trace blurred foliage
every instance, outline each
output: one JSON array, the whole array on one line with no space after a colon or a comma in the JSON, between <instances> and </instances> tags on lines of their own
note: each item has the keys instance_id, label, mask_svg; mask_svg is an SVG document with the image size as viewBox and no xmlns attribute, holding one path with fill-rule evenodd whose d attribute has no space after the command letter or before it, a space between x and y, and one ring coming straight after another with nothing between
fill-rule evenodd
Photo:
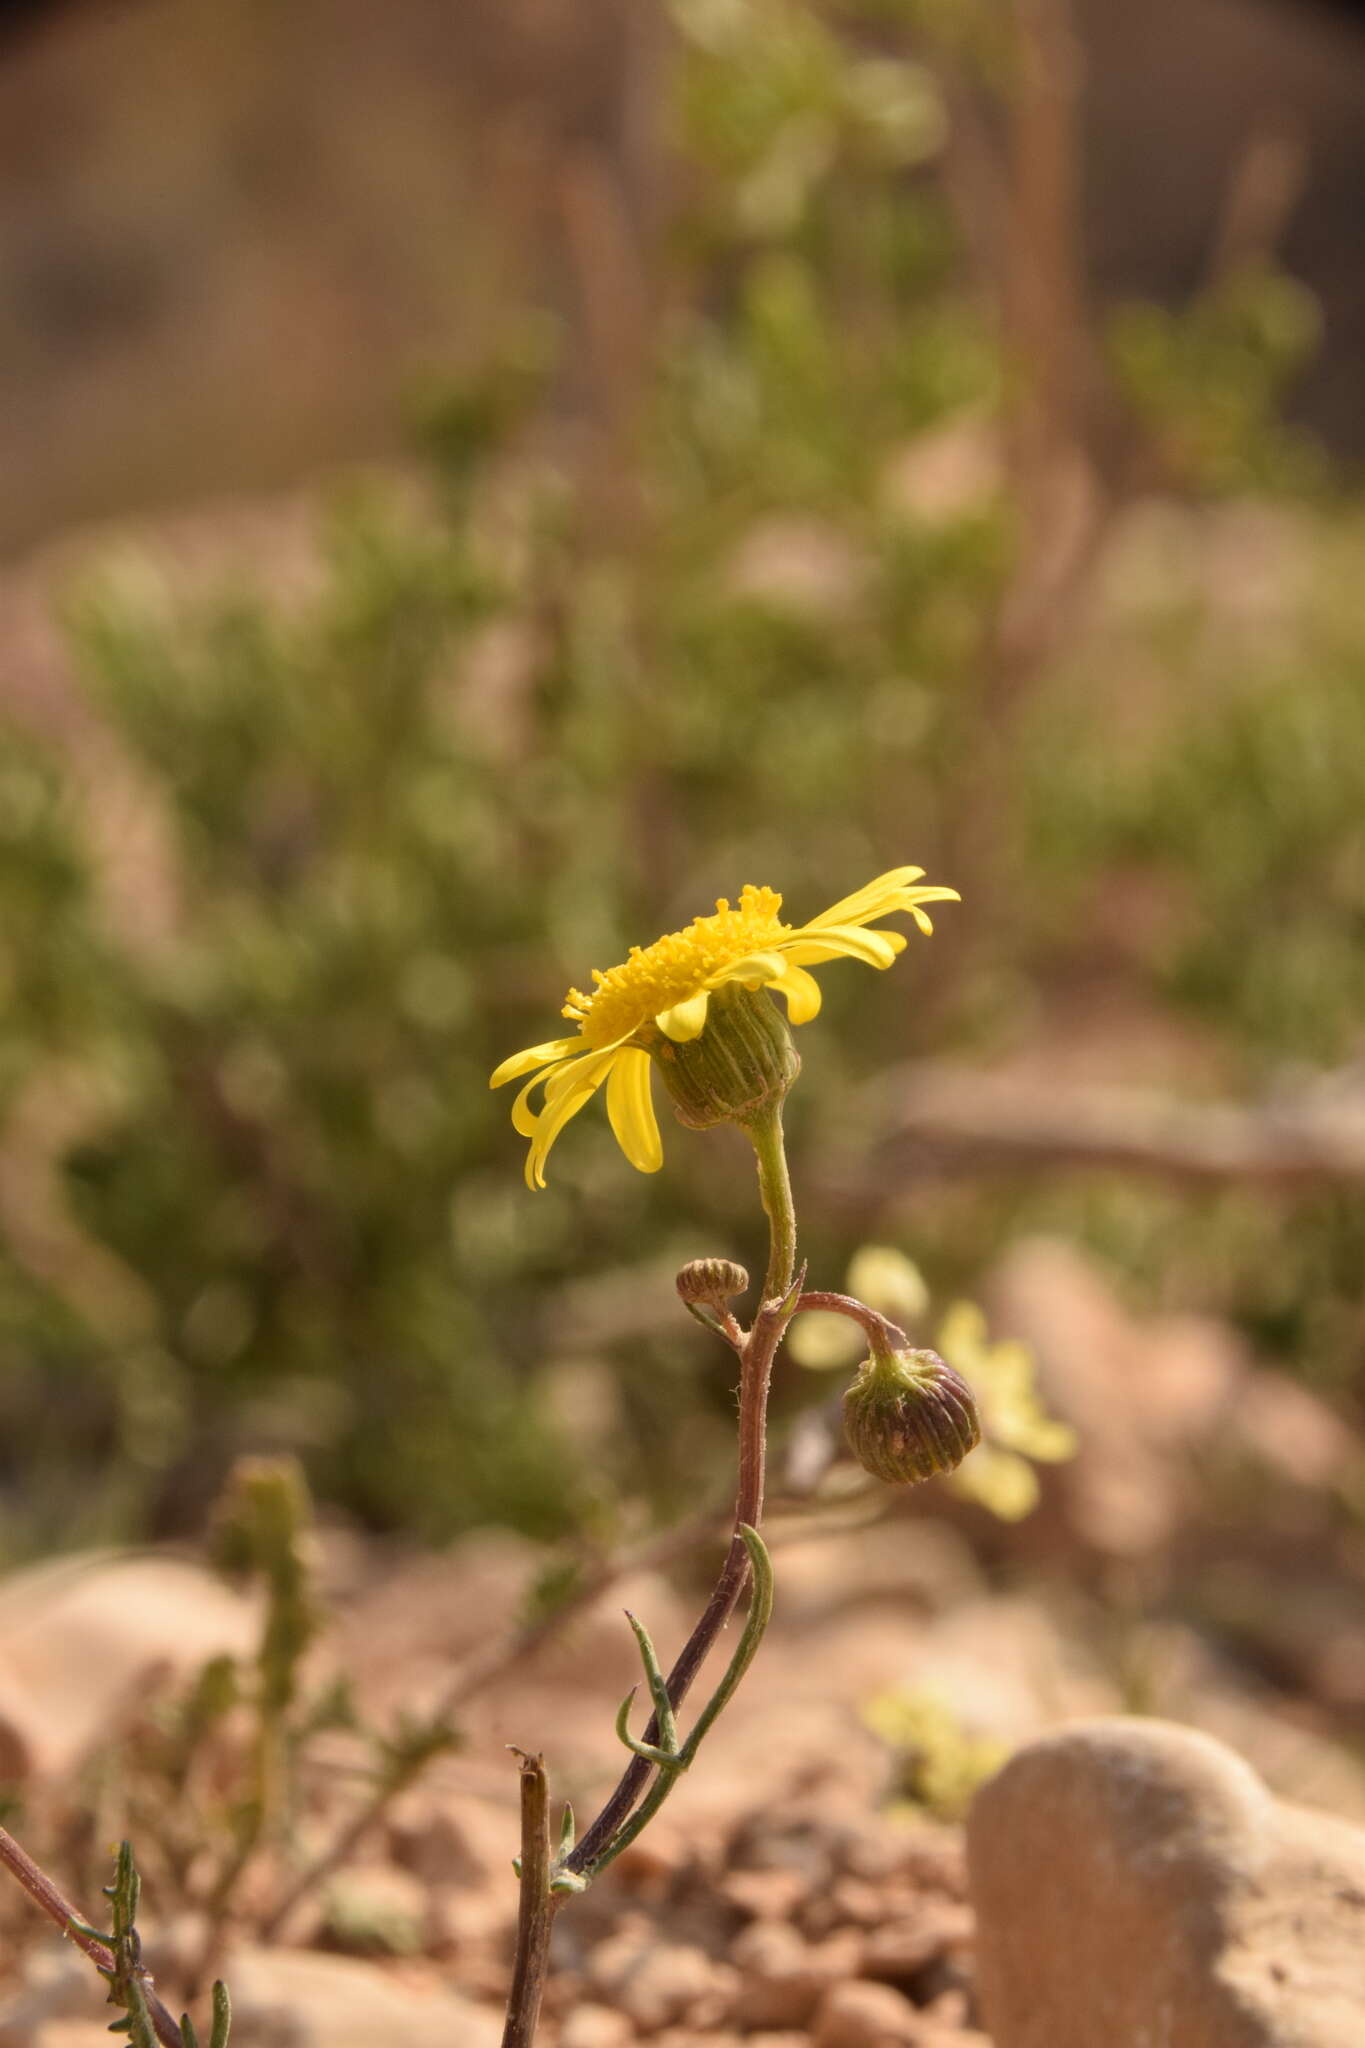
<instances>
[{"instance_id":1,"label":"blurred foliage","mask_svg":"<svg viewBox=\"0 0 1365 2048\"><path fill-rule=\"evenodd\" d=\"M388 1729L369 1724L357 1708L347 1678L319 1671L307 1654L328 1623L317 1587L312 1501L298 1463L288 1456L242 1458L230 1473L213 1515L215 1561L237 1586L260 1597L259 1635L253 1655L213 1655L185 1684L155 1684L94 1757L88 1773L96 1789L82 1824L90 1854L100 1854L111 1815L135 1834L143 1866L152 1876L164 1916L177 1910L202 1925L211 1961L227 1923L250 1924L262 1933L334 1873L356 1812L375 1818L439 1756L460 1747L461 1736L447 1714L404 1711ZM320 1844L316 1833L318 1784L338 1776L338 1742L345 1745L345 1777L353 1782L352 1810ZM359 1946L364 1931L338 1904L337 1931Z\"/></svg>"},{"instance_id":2,"label":"blurred foliage","mask_svg":"<svg viewBox=\"0 0 1365 2048\"><path fill-rule=\"evenodd\" d=\"M1350 535L1323 535L1307 605L1290 641L1274 628L1236 674L1211 675L1210 651L1190 625L1174 631L1184 645L1183 672L1194 689L1175 733L1161 734L1159 744L1113 749L1092 719L1071 707L1047 733L1033 845L1073 900L1116 872L1140 870L1165 908L1145 960L1158 994L1234 1035L1250 1077L1285 1058L1331 1066L1359 1053L1365 991L1365 752L1358 742L1365 703L1365 641L1340 548L1362 538L1357 520Z\"/></svg>"},{"instance_id":3,"label":"blurred foliage","mask_svg":"<svg viewBox=\"0 0 1365 2048\"><path fill-rule=\"evenodd\" d=\"M1130 308L1108 337L1122 391L1187 492L1313 493L1293 514L1310 569L1272 631L1220 638L1209 592L1190 575L1121 595L1127 645L1173 685L1132 743L1113 744L1123 679L1083 688L1064 649L1037 679L1008 741L1009 785L973 812L976 767L1001 744L984 676L1019 542L994 433L1008 384L989 308L970 285L934 162L948 132L938 52L1007 84L997 11L968 6L678 0L672 139L686 170L657 323L630 415L572 465L546 454L542 397L557 375L543 333L527 329L484 377L415 394L428 484L343 489L294 588L188 598L149 560L115 559L69 594L68 630L108 751L77 778L53 748L14 731L0 760L0 1534L8 1550L193 1524L238 1452L296 1450L324 1498L432 1539L493 1518L549 1538L586 1527L606 1541L619 1491L649 1493L664 1514L694 1496L728 1424L729 1384L695 1332L591 1307L649 1286L620 1263L706 1249L761 1260L748 1166L723 1137L671 1147L668 1172L642 1182L590 1114L557 1153L550 1190L529 1198L491 1066L552 1029L563 988L750 879L781 887L798 916L903 858L955 882L965 850L995 845L994 882L893 976L829 978L793 1108L799 1185L806 1139L838 1125L854 1081L896 1053L1009 1047L1052 985L1095 956L1143 997L1209 1022L1239 1080L1268 1060L1345 1061L1358 1046L1365 950L1364 629L1320 590L1359 527L1276 423L1276 395L1312 330L1302 299L1270 273L1219 286L1184 313ZM1002 1230L1045 1220L1146 1276L1173 1244L1196 1296L1206 1253L1219 1305L1340 1378L1364 1234L1357 1206L1317 1197L1295 1233L1236 1191L1212 1205L1097 1181L1078 1188L951 1190L913 1210L914 1241L937 1283L962 1286ZM870 1190L857 1218L804 1199L806 1249L839 1267L869 1230L894 1242L912 1227L900 1192ZM617 1368L591 1462L555 1395L605 1351ZM1108 895L1136 866L1166 893L1139 946L1114 963Z\"/></svg>"},{"instance_id":4,"label":"blurred foliage","mask_svg":"<svg viewBox=\"0 0 1365 2048\"><path fill-rule=\"evenodd\" d=\"M985 1315L975 1302L958 1301L948 1309L935 1340L942 1357L967 1379L976 1397L981 1419L982 1441L975 1454L949 1476L948 1485L1003 1520L1018 1520L1031 1511L1040 1496L1035 1464L1063 1462L1074 1456L1078 1447L1074 1429L1046 1414L1036 1387L1034 1358L1026 1345L1016 1341L989 1342Z\"/></svg>"},{"instance_id":5,"label":"blurred foliage","mask_svg":"<svg viewBox=\"0 0 1365 2048\"><path fill-rule=\"evenodd\" d=\"M1008 1754L1008 1746L999 1739L969 1731L945 1700L929 1689L897 1688L871 1698L862 1715L868 1727L891 1750L893 1763L891 1805L915 1816L927 1815L946 1822L961 1822L978 1787L1001 1767Z\"/></svg>"},{"instance_id":6,"label":"blurred foliage","mask_svg":"<svg viewBox=\"0 0 1365 2048\"><path fill-rule=\"evenodd\" d=\"M1204 294L1192 308L1179 313L1150 304L1129 305L1115 314L1109 326L1108 345L1121 388L1170 469L1217 490L1313 484L1322 474L1317 452L1280 423L1279 402L1285 383L1312 349L1318 335L1317 307L1311 296L1291 278L1266 266L1244 266Z\"/></svg>"}]
</instances>

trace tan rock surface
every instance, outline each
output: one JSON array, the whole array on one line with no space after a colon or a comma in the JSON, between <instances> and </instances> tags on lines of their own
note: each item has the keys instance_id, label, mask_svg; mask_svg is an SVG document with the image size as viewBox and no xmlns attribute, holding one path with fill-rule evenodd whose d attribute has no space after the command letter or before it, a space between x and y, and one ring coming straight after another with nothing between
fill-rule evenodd
<instances>
[{"instance_id":1,"label":"tan rock surface","mask_svg":"<svg viewBox=\"0 0 1365 2048\"><path fill-rule=\"evenodd\" d=\"M741 2029L789 2029L805 2025L828 1989L856 1968L857 1940L851 1946L837 1937L817 1946L808 1945L793 1929L780 1923L759 1921L739 1934L731 1945L730 1954L741 1975L741 1984L728 2015Z\"/></svg>"},{"instance_id":2,"label":"tan rock surface","mask_svg":"<svg viewBox=\"0 0 1365 2048\"><path fill-rule=\"evenodd\" d=\"M830 1989L814 2022L811 2038L815 2048L917 2048L922 2039L922 2021L909 2001L889 1986L849 1980Z\"/></svg>"},{"instance_id":3,"label":"tan rock surface","mask_svg":"<svg viewBox=\"0 0 1365 2048\"><path fill-rule=\"evenodd\" d=\"M407 2048L497 2048L502 2032L502 2015L490 2006L481 2006L445 1988L435 1972L402 1976L352 1958L297 1951L246 1949L233 1954L226 1970L233 2001L232 2048L376 2048L383 2042Z\"/></svg>"},{"instance_id":4,"label":"tan rock surface","mask_svg":"<svg viewBox=\"0 0 1365 2048\"><path fill-rule=\"evenodd\" d=\"M694 1945L660 1940L649 1928L626 1929L601 1943L588 1960L588 1979L603 2003L626 2014L644 2032L654 2032L673 2022L702 2017L696 2009L703 2003L709 2008L704 2017L715 2018L731 1987L732 1974Z\"/></svg>"},{"instance_id":5,"label":"tan rock surface","mask_svg":"<svg viewBox=\"0 0 1365 2048\"><path fill-rule=\"evenodd\" d=\"M634 2026L625 2015L611 2008L592 2003L583 2003L567 2016L559 2035L559 2048L627 2048L636 2038Z\"/></svg>"},{"instance_id":6,"label":"tan rock surface","mask_svg":"<svg viewBox=\"0 0 1365 2048\"><path fill-rule=\"evenodd\" d=\"M145 1689L160 1677L192 1673L216 1653L248 1653L259 1628L254 1607L206 1569L168 1558L92 1554L44 1564L9 1578L0 1592L0 1755L8 1776L61 1776L71 1771L101 1738L116 1731L121 1717L145 1703Z\"/></svg>"},{"instance_id":7,"label":"tan rock surface","mask_svg":"<svg viewBox=\"0 0 1365 2048\"><path fill-rule=\"evenodd\" d=\"M1104 2042L1147 2048L1359 2048L1365 2037L1365 1833L1340 1821L1275 1801L1245 1761L1209 1737L1164 1722L1115 1718L1074 1725L1019 1752L978 1795L968 1826L969 1867L976 1910L980 1997L995 2048L1094 2048Z\"/></svg>"}]
</instances>

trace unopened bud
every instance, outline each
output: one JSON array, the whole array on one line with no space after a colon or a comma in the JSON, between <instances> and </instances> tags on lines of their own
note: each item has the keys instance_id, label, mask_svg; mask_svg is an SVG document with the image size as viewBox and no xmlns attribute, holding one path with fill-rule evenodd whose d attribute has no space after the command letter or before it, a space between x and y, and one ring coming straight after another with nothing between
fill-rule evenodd
<instances>
[{"instance_id":1,"label":"unopened bud","mask_svg":"<svg viewBox=\"0 0 1365 2048\"><path fill-rule=\"evenodd\" d=\"M684 1303L708 1306L723 1314L729 1301L747 1292L750 1285L749 1274L740 1264L727 1259L714 1257L691 1260L679 1271L675 1284Z\"/></svg>"},{"instance_id":2,"label":"unopened bud","mask_svg":"<svg viewBox=\"0 0 1365 2048\"><path fill-rule=\"evenodd\" d=\"M925 1349L892 1349L888 1346L864 1361L843 1399L845 1427L850 1446L864 1470L890 1483L914 1483L955 1469L980 1440L980 1426L974 1398L966 1381L934 1351Z\"/></svg>"}]
</instances>

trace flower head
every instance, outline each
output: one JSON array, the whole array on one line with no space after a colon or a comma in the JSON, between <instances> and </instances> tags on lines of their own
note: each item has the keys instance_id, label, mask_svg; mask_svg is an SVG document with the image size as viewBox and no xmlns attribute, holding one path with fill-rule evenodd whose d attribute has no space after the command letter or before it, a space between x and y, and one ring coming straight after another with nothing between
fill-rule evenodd
<instances>
[{"instance_id":1,"label":"flower head","mask_svg":"<svg viewBox=\"0 0 1365 2048\"><path fill-rule=\"evenodd\" d=\"M627 1158L641 1171L656 1171L663 1157L652 1101L650 1063L662 1047L690 1044L706 1032L712 997L720 989L773 990L783 995L792 1025L808 1022L820 1009L821 991L809 968L846 956L886 969L907 943L900 931L869 929L880 917L907 912L926 935L933 931L924 904L958 897L952 888L917 886L924 870L906 866L887 872L805 925L792 926L781 920L782 897L770 889L746 885L736 906L721 898L713 912L643 948L632 947L627 961L605 972L594 970L592 991L570 990L562 1013L577 1031L514 1055L495 1069L490 1086L523 1080L511 1114L514 1127L531 1142L525 1171L529 1186L544 1187L544 1161L561 1130L604 1083L611 1126ZM531 1096L543 1086L541 1108L531 1108Z\"/></svg>"},{"instance_id":2,"label":"flower head","mask_svg":"<svg viewBox=\"0 0 1365 2048\"><path fill-rule=\"evenodd\" d=\"M970 1388L960 1374L931 1349L893 1348L889 1342L877 1343L844 1396L843 1408L846 1436L859 1463L872 1475L890 1483L912 1483L955 1470L980 1441L980 1425Z\"/></svg>"}]
</instances>

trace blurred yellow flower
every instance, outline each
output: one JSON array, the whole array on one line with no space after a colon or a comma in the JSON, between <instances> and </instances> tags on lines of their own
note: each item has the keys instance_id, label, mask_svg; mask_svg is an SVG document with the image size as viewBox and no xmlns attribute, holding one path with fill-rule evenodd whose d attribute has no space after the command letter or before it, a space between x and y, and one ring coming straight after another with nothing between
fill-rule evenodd
<instances>
[{"instance_id":1,"label":"blurred yellow flower","mask_svg":"<svg viewBox=\"0 0 1365 2048\"><path fill-rule=\"evenodd\" d=\"M962 1820L978 1787L998 1770L1009 1754L1008 1745L993 1735L975 1733L966 1727L946 1701L930 1689L896 1688L874 1696L863 1709L862 1718L867 1728L895 1753L898 1797L892 1807L954 1823Z\"/></svg>"},{"instance_id":2,"label":"blurred yellow flower","mask_svg":"<svg viewBox=\"0 0 1365 2048\"><path fill-rule=\"evenodd\" d=\"M919 1268L897 1248L866 1243L854 1253L847 1270L844 1291L898 1325L913 1329L928 1309L928 1289ZM867 1342L858 1327L843 1314L810 1310L794 1320L785 1339L786 1355L801 1367L814 1371L829 1371L850 1366L863 1355Z\"/></svg>"},{"instance_id":3,"label":"blurred yellow flower","mask_svg":"<svg viewBox=\"0 0 1365 2048\"><path fill-rule=\"evenodd\" d=\"M530 1141L525 1177L532 1188L545 1186L544 1161L561 1130L605 1082L611 1127L628 1160L642 1172L656 1171L663 1157L651 1095L650 1052L664 1038L687 1044L705 1030L711 993L729 984L781 992L792 1024L807 1023L820 1010L820 988L808 968L845 956L880 969L889 967L907 942L902 932L866 929L879 918L906 911L926 935L933 929L923 904L959 899L952 888L916 886L924 870L903 866L887 872L804 926L781 922L782 897L771 889L745 885L736 908L719 898L715 911L643 948L632 947L627 961L605 972L593 970L593 991L570 990L562 1014L577 1026L576 1034L533 1046L501 1063L489 1085L526 1080L511 1110L515 1129ZM540 1110L531 1109L530 1096L544 1084Z\"/></svg>"},{"instance_id":4,"label":"blurred yellow flower","mask_svg":"<svg viewBox=\"0 0 1365 2048\"><path fill-rule=\"evenodd\" d=\"M939 1353L965 1377L975 1394L982 1426L982 1442L971 1458L950 1475L947 1484L1004 1520L1017 1520L1028 1514L1037 1503L1040 1488L1033 1464L1065 1461L1075 1454L1078 1440L1071 1426L1046 1415L1037 1390L1034 1358L1026 1345L1016 1341L989 1343L985 1316L977 1304L961 1301L948 1308L936 1339Z\"/></svg>"}]
</instances>

